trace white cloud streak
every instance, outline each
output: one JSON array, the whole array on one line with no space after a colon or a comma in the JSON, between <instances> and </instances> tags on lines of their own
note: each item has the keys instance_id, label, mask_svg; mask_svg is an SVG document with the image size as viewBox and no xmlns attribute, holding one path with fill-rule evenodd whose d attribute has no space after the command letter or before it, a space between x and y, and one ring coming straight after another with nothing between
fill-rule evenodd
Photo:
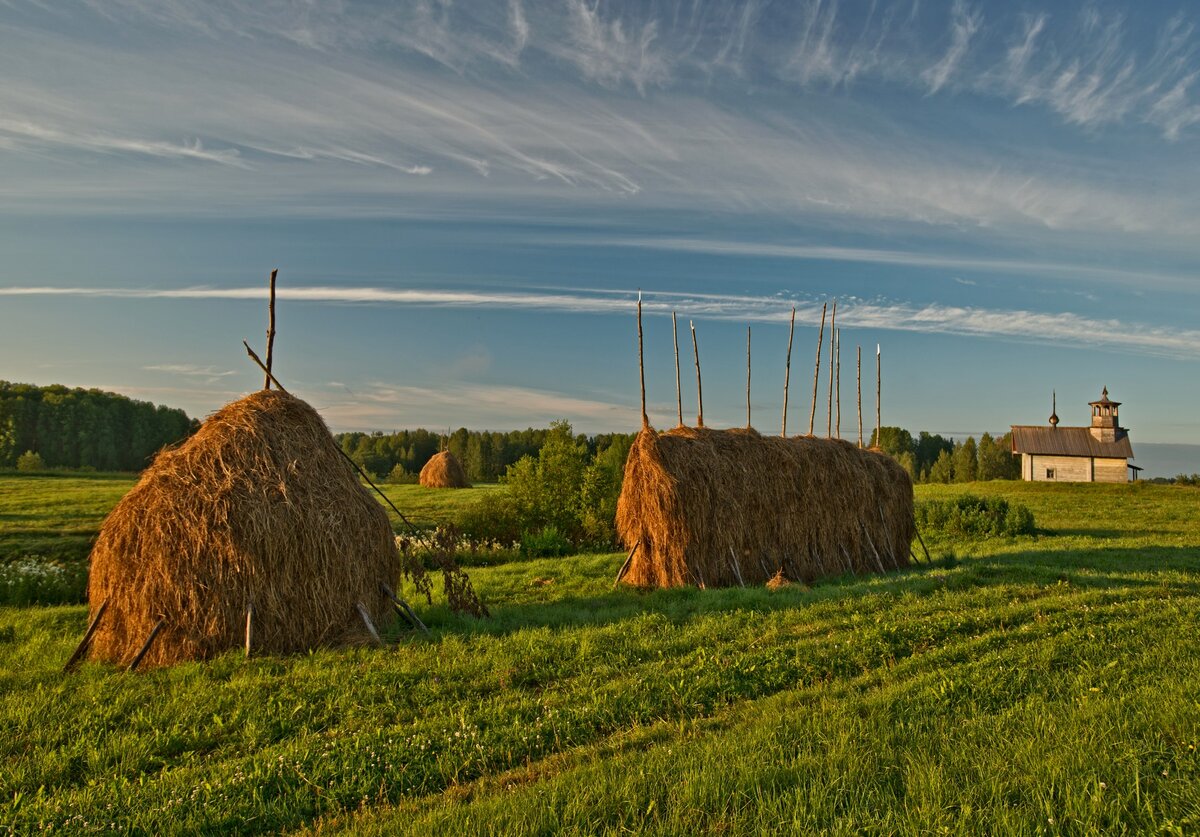
<instances>
[{"instance_id":1,"label":"white cloud streak","mask_svg":"<svg viewBox=\"0 0 1200 837\"><path fill-rule=\"evenodd\" d=\"M1192 359L1200 357L1200 331L1086 317L1069 312L1039 312L1016 309L1005 310L859 299L839 298L839 321L848 327L986 338L1131 351L1153 356ZM573 292L404 289L368 287L292 287L278 291L281 299L316 303L397 305L436 308L477 308L628 316L636 309L634 291L577 291ZM820 303L777 296L645 292L643 310L649 315L668 316L673 310L686 317L757 322L785 322L796 304L798 321L815 324L820 318ZM155 289L145 288L76 288L43 286L0 288L0 297L36 296L111 297L126 299L192 299L263 300L263 291L260 287Z\"/></svg>"}]
</instances>

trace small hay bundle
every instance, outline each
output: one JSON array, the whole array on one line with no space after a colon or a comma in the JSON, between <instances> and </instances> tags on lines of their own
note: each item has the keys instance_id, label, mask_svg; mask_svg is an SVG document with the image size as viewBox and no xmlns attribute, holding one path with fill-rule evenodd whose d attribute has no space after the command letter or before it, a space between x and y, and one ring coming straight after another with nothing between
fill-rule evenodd
<instances>
[{"instance_id":1,"label":"small hay bundle","mask_svg":"<svg viewBox=\"0 0 1200 837\"><path fill-rule=\"evenodd\" d=\"M183 660L204 659L243 644L248 603L253 605L253 651L293 652L360 639L365 630L355 605L361 601L377 625L390 611L379 584L394 585L399 571L399 558L389 520L379 503L362 487L318 413L302 400L278 391L261 391L221 408L182 447L162 452L106 519L90 557L89 599L93 615L105 599L109 604L90 647L90 657L124 663L137 652L161 617L164 624L141 667L169 665Z\"/></svg>"},{"instance_id":2,"label":"small hay bundle","mask_svg":"<svg viewBox=\"0 0 1200 837\"><path fill-rule=\"evenodd\" d=\"M420 485L427 488L471 488L464 469L458 459L448 451L443 451L434 455L421 470L419 476Z\"/></svg>"},{"instance_id":3,"label":"small hay bundle","mask_svg":"<svg viewBox=\"0 0 1200 837\"><path fill-rule=\"evenodd\" d=\"M636 549L623 580L639 586L722 586L762 584L781 572L784 579L809 583L819 577L850 572L882 572L907 565L915 531L911 479L894 460L878 452L860 449L846 441L808 437L765 437L752 430L720 430L680 427L660 434L648 427L637 436L627 460L617 514L617 530L627 549Z\"/></svg>"}]
</instances>

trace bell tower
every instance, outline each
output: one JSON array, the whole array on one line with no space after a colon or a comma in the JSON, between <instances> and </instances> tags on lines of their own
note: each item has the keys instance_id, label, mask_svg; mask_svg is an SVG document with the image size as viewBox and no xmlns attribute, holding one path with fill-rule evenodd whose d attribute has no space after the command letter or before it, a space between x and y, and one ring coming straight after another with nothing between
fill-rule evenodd
<instances>
[{"instance_id":1,"label":"bell tower","mask_svg":"<svg viewBox=\"0 0 1200 837\"><path fill-rule=\"evenodd\" d=\"M1112 401L1108 398L1108 392L1106 386L1103 390L1101 399L1089 403L1092 411L1090 433L1096 440L1105 443L1115 442L1119 437L1124 435L1125 430L1118 425L1118 409L1121 403Z\"/></svg>"}]
</instances>

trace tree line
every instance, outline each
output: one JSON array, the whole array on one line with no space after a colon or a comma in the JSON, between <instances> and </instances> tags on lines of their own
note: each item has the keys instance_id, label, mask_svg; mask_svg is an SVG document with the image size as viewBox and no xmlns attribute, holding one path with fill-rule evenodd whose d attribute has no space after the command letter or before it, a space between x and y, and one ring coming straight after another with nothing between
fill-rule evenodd
<instances>
[{"instance_id":1,"label":"tree line","mask_svg":"<svg viewBox=\"0 0 1200 837\"><path fill-rule=\"evenodd\" d=\"M1011 432L996 438L984 432L977 443L973 436L961 442L923 431L915 437L908 431L898 427L885 427L879 429L879 447L898 461L915 482L936 483L957 483L1020 478L1020 460L1011 454ZM876 445L876 433L872 431L871 445Z\"/></svg>"},{"instance_id":2,"label":"tree line","mask_svg":"<svg viewBox=\"0 0 1200 837\"><path fill-rule=\"evenodd\" d=\"M94 469L104 471L137 471L145 467L161 448L185 439L200 425L181 410L134 400L125 396L96 389L69 388L61 385L40 386L0 381L0 467L14 467L24 455L23 465L34 461L48 468Z\"/></svg>"}]
</instances>

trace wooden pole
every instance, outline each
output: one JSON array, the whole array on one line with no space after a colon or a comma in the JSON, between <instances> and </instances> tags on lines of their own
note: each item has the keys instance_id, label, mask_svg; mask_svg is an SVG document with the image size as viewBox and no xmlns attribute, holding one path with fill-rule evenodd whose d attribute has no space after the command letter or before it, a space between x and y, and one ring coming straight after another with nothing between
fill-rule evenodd
<instances>
[{"instance_id":1,"label":"wooden pole","mask_svg":"<svg viewBox=\"0 0 1200 837\"><path fill-rule=\"evenodd\" d=\"M691 331L697 377L698 411L698 427L704 427L703 416L703 409L701 371L698 353L698 344L694 321L689 321Z\"/></svg>"},{"instance_id":2,"label":"wooden pole","mask_svg":"<svg viewBox=\"0 0 1200 837\"><path fill-rule=\"evenodd\" d=\"M840 332L840 328L834 332L835 356L836 356L835 369L835 407L836 411L835 426L835 438L840 439Z\"/></svg>"},{"instance_id":3,"label":"wooden pole","mask_svg":"<svg viewBox=\"0 0 1200 837\"><path fill-rule=\"evenodd\" d=\"M783 404L782 427L781 435L786 438L789 378L790 380L790 362L794 332L795 308L793 305L791 313L791 319L787 354L785 368L785 379Z\"/></svg>"},{"instance_id":4,"label":"wooden pole","mask_svg":"<svg viewBox=\"0 0 1200 837\"><path fill-rule=\"evenodd\" d=\"M646 406L646 393L644 373L643 346L642 315L642 295L639 289L637 311L638 345L638 355L640 384L641 406L642 428L647 428L649 424Z\"/></svg>"},{"instance_id":5,"label":"wooden pole","mask_svg":"<svg viewBox=\"0 0 1200 837\"><path fill-rule=\"evenodd\" d=\"M731 566L736 576L738 582L741 587L745 589L745 584L740 569L739 562L732 546L730 546L729 550L731 558Z\"/></svg>"},{"instance_id":6,"label":"wooden pole","mask_svg":"<svg viewBox=\"0 0 1200 837\"><path fill-rule=\"evenodd\" d=\"M862 448L863 444L862 429L862 406L861 385L862 381L861 370L861 344L857 348L857 406L858 428L858 447Z\"/></svg>"},{"instance_id":7,"label":"wooden pole","mask_svg":"<svg viewBox=\"0 0 1200 837\"><path fill-rule=\"evenodd\" d=\"M356 602L355 607L374 644L381 647L383 646L383 642L370 617L365 607L362 602Z\"/></svg>"},{"instance_id":8,"label":"wooden pole","mask_svg":"<svg viewBox=\"0 0 1200 837\"><path fill-rule=\"evenodd\" d=\"M877 388L876 409L877 417L875 439L875 446L881 448L881 347L877 343Z\"/></svg>"},{"instance_id":9,"label":"wooden pole","mask_svg":"<svg viewBox=\"0 0 1200 837\"><path fill-rule=\"evenodd\" d=\"M266 375L263 389L270 389L272 380L271 374L273 359L273 344L275 336L275 306L277 269L273 269L270 274L269 285L269 320L267 334L266 363Z\"/></svg>"},{"instance_id":10,"label":"wooden pole","mask_svg":"<svg viewBox=\"0 0 1200 837\"><path fill-rule=\"evenodd\" d=\"M835 298L833 305L830 322L831 338L829 364L829 377L828 396L827 419L827 439L832 436L833 397L834 383L834 362L836 323L836 310L837 302Z\"/></svg>"},{"instance_id":11,"label":"wooden pole","mask_svg":"<svg viewBox=\"0 0 1200 837\"><path fill-rule=\"evenodd\" d=\"M402 615L415 627L421 630L424 634L428 635L431 633L427 627L406 602L398 597L386 584L381 583L380 588L384 593L392 602L396 610Z\"/></svg>"},{"instance_id":12,"label":"wooden pole","mask_svg":"<svg viewBox=\"0 0 1200 837\"><path fill-rule=\"evenodd\" d=\"M86 630L82 639L64 667L64 673L68 673L74 670L80 664L98 626L107 608L108 601L107 597L101 604Z\"/></svg>"},{"instance_id":13,"label":"wooden pole","mask_svg":"<svg viewBox=\"0 0 1200 837\"><path fill-rule=\"evenodd\" d=\"M677 330L676 312L672 311L672 318L673 334L675 357L675 372L677 395L678 426L683 426L682 400L681 392L680 361Z\"/></svg>"},{"instance_id":14,"label":"wooden pole","mask_svg":"<svg viewBox=\"0 0 1200 837\"><path fill-rule=\"evenodd\" d=\"M287 392L255 352L250 347L244 339L243 344L252 360L263 370L269 380L274 383L277 389L281 392Z\"/></svg>"},{"instance_id":15,"label":"wooden pole","mask_svg":"<svg viewBox=\"0 0 1200 837\"><path fill-rule=\"evenodd\" d=\"M816 356L813 387L812 404L810 412L810 421L808 431L808 435L813 435L818 388L820 367L823 342L823 334L827 303L823 305L821 322Z\"/></svg>"},{"instance_id":16,"label":"wooden pole","mask_svg":"<svg viewBox=\"0 0 1200 837\"><path fill-rule=\"evenodd\" d=\"M159 621L155 624L143 645L129 664L126 671L134 672L151 647L154 641L164 625L166 620L166 616L161 616Z\"/></svg>"},{"instance_id":17,"label":"wooden pole","mask_svg":"<svg viewBox=\"0 0 1200 837\"><path fill-rule=\"evenodd\" d=\"M252 652L253 632L253 623L254 607L252 603L247 603L245 618L245 631L244 654L246 658L250 657Z\"/></svg>"},{"instance_id":18,"label":"wooden pole","mask_svg":"<svg viewBox=\"0 0 1200 837\"><path fill-rule=\"evenodd\" d=\"M633 546L625 561L621 567L614 581L613 588L615 589L628 571L635 553L636 553L640 543L640 541Z\"/></svg>"},{"instance_id":19,"label":"wooden pole","mask_svg":"<svg viewBox=\"0 0 1200 837\"><path fill-rule=\"evenodd\" d=\"M747 417L747 428L751 428L751 327L747 326L747 380L746 395Z\"/></svg>"}]
</instances>

